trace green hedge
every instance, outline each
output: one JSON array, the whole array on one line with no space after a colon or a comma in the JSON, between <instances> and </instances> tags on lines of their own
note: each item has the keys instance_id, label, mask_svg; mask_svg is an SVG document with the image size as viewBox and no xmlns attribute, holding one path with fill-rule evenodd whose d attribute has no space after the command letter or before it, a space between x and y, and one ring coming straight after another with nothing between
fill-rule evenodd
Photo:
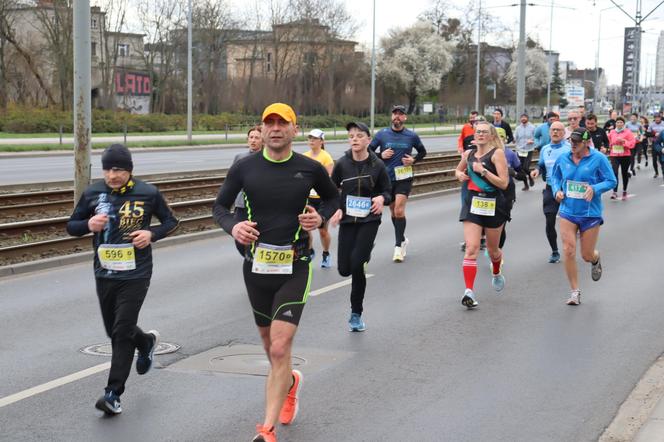
<instances>
[{"instance_id":1,"label":"green hedge","mask_svg":"<svg viewBox=\"0 0 664 442\"><path fill-rule=\"evenodd\" d=\"M93 110L92 133L122 133L126 127L128 132L161 132L186 130L186 115L149 114L139 115L101 110ZM58 133L61 126L64 133L73 133L73 120L71 112L48 109L11 108L5 112L0 112L0 131L11 133ZM235 113L223 113L218 115L195 115L193 123L194 130L207 131L244 130L260 121L260 116ZM350 121L363 121L369 124L369 116L360 117L347 115L307 115L299 117L298 123L304 128L319 128L342 127ZM410 124L423 123L438 123L438 115L411 115L408 120ZM390 114L379 114L375 116L375 127L385 127L390 125Z\"/></svg>"}]
</instances>

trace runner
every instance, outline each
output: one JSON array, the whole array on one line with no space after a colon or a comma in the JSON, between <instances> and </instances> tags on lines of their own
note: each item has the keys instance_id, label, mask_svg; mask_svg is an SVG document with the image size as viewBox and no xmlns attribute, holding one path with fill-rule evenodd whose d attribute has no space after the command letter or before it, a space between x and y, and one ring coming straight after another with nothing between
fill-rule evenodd
<instances>
[{"instance_id":1,"label":"runner","mask_svg":"<svg viewBox=\"0 0 664 442\"><path fill-rule=\"evenodd\" d=\"M629 130L625 128L625 121L623 117L616 117L616 128L608 134L610 149L610 156L614 174L618 178L618 169L621 168L623 189L622 200L627 200L627 189L630 175L629 170L631 159L631 151L635 146L635 139L633 133ZM618 182L617 180L610 199L617 199Z\"/></svg>"},{"instance_id":2,"label":"runner","mask_svg":"<svg viewBox=\"0 0 664 442\"><path fill-rule=\"evenodd\" d=\"M392 195L390 201L390 209L395 232L395 247L393 255L393 262L403 262L406 255L409 242L405 235L406 223L406 215L405 210L408 197L412 189L413 179L413 164L423 159L426 155L426 150L418 135L404 126L405 121L407 120L406 109L403 105L395 105L392 109L391 120L392 124L390 128L385 128L379 131L370 143L369 148L379 154L385 163L391 180ZM412 149L416 149L417 155L412 157Z\"/></svg>"},{"instance_id":3,"label":"runner","mask_svg":"<svg viewBox=\"0 0 664 442\"><path fill-rule=\"evenodd\" d=\"M332 174L332 180L341 191L339 208L330 220L332 227L340 223L338 239L338 268L341 276L352 276L351 295L350 293L351 313L348 323L350 332L361 332L367 328L362 318L366 281L365 269L369 261L381 220L382 211L384 204L389 204L391 195L390 180L384 163L372 152L367 149L371 139L369 128L362 122L352 122L345 125L349 137L350 149L337 161Z\"/></svg>"},{"instance_id":4,"label":"runner","mask_svg":"<svg viewBox=\"0 0 664 442\"><path fill-rule=\"evenodd\" d=\"M599 252L595 249L601 224L603 224L601 194L611 189L616 183L616 178L605 155L589 147L590 134L583 128L577 128L570 137L572 151L561 156L555 163L552 179L552 189L560 206L560 224L564 255L564 263L571 290L567 305L579 305L581 301L581 292L579 288L576 255L577 233L580 238L580 249L583 260L591 264L591 278L597 282L603 274Z\"/></svg>"},{"instance_id":5,"label":"runner","mask_svg":"<svg viewBox=\"0 0 664 442\"><path fill-rule=\"evenodd\" d=\"M247 141L248 151L237 154L234 159L232 164L234 164L238 161L248 156L261 150L262 149L261 126L253 126L247 133ZM236 221L243 221L247 219L247 211L245 207L244 193L240 192L237 197L234 204L234 213ZM236 247L241 256L245 257L246 247L240 243L236 241Z\"/></svg>"},{"instance_id":6,"label":"runner","mask_svg":"<svg viewBox=\"0 0 664 442\"><path fill-rule=\"evenodd\" d=\"M506 135L507 139L507 144L510 144L514 142L514 138L511 127L507 122L503 120L503 111L499 108L495 108L493 115L494 119L493 123L494 127L499 127L505 130Z\"/></svg>"},{"instance_id":7,"label":"runner","mask_svg":"<svg viewBox=\"0 0 664 442\"><path fill-rule=\"evenodd\" d=\"M97 400L95 407L108 415L116 415L122 412L121 399L130 372L135 350L139 349L135 370L141 376L150 370L160 335L155 329L144 333L137 325L138 316L149 287L152 274L152 253L151 244L165 237L176 229L179 223L158 189L132 176L133 163L130 151L122 144L113 144L104 151L101 159L104 179L96 182L86 189L77 204L67 224L67 232L73 236L82 236L92 232L96 289L106 333L111 340L112 351L111 366L104 395ZM150 227L154 215L162 224Z\"/></svg>"},{"instance_id":8,"label":"runner","mask_svg":"<svg viewBox=\"0 0 664 442\"><path fill-rule=\"evenodd\" d=\"M652 152L652 160L655 173L652 179L656 179L659 175L658 169L658 165L662 165L662 173L664 178L664 159L662 154L662 150L663 144L661 141L662 137L661 136L664 131L664 123L662 120L662 114L655 114L653 123L650 126L650 130L654 133Z\"/></svg>"},{"instance_id":9,"label":"runner","mask_svg":"<svg viewBox=\"0 0 664 442\"><path fill-rule=\"evenodd\" d=\"M615 122L618 115L617 111L613 110L610 111L610 116L609 120L606 121L603 127L604 131L608 134L611 130L615 129Z\"/></svg>"},{"instance_id":10,"label":"runner","mask_svg":"<svg viewBox=\"0 0 664 442\"><path fill-rule=\"evenodd\" d=\"M553 122L558 121L558 115L554 112L548 112L546 115L546 121L538 126L535 131L534 136L536 147L537 149L541 149L546 145L550 143L550 127Z\"/></svg>"},{"instance_id":11,"label":"runner","mask_svg":"<svg viewBox=\"0 0 664 442\"><path fill-rule=\"evenodd\" d=\"M462 126L462 130L459 136L457 146L458 152L462 153L464 149L464 140L474 135L474 124L477 119L478 115L478 111L472 110L469 115L468 122Z\"/></svg>"},{"instance_id":12,"label":"runner","mask_svg":"<svg viewBox=\"0 0 664 442\"><path fill-rule=\"evenodd\" d=\"M529 121L528 115L524 113L520 117L520 123L516 129L516 150L521 164L521 168L525 173L523 176L522 180L525 184L521 191L528 191L530 186L534 186L533 178L528 173L535 146L535 142L534 138L535 128Z\"/></svg>"},{"instance_id":13,"label":"runner","mask_svg":"<svg viewBox=\"0 0 664 442\"><path fill-rule=\"evenodd\" d=\"M591 113L587 116L586 123L586 128L591 136L592 146L599 150L603 153L607 153L609 148L609 142L608 137L605 131L597 125L597 118L595 114Z\"/></svg>"},{"instance_id":14,"label":"runner","mask_svg":"<svg viewBox=\"0 0 664 442\"><path fill-rule=\"evenodd\" d=\"M568 139L573 131L579 127L580 119L581 118L579 112L575 110L569 111L567 116L568 124L565 131L565 139Z\"/></svg>"},{"instance_id":15,"label":"runner","mask_svg":"<svg viewBox=\"0 0 664 442\"><path fill-rule=\"evenodd\" d=\"M649 127L649 120L645 116L641 116L639 120L643 130L643 133L641 139L637 146L637 160L636 158L637 165L636 167L639 171L641 168L641 161L642 155L645 159L645 167L648 168L648 148L651 144L654 137L653 133Z\"/></svg>"},{"instance_id":16,"label":"runner","mask_svg":"<svg viewBox=\"0 0 664 442\"><path fill-rule=\"evenodd\" d=\"M630 116L630 120L626 122L625 127L634 134L635 143L634 147L630 149L630 163L629 168L632 176L636 176L635 166L636 158L636 154L639 149L639 144L642 139L643 135L643 128L641 124L638 120L638 114L633 112Z\"/></svg>"},{"instance_id":17,"label":"runner","mask_svg":"<svg viewBox=\"0 0 664 442\"><path fill-rule=\"evenodd\" d=\"M579 123L579 127L586 127L586 116L585 112L586 110L584 105L579 105L578 108L578 113L580 118Z\"/></svg>"},{"instance_id":18,"label":"runner","mask_svg":"<svg viewBox=\"0 0 664 442\"><path fill-rule=\"evenodd\" d=\"M557 244L556 219L560 204L556 201L552 192L551 180L554 164L559 157L571 150L570 145L564 139L565 126L560 122L554 122L551 126L550 133L551 143L542 149L539 157L538 168L531 172L531 177L535 178L541 174L546 183L543 193L543 212L546 220L545 229L547 239L551 248L551 254L548 261L550 263L556 263L560 262L560 255Z\"/></svg>"},{"instance_id":19,"label":"runner","mask_svg":"<svg viewBox=\"0 0 664 442\"><path fill-rule=\"evenodd\" d=\"M257 428L256 442L276 442L275 425L277 418L283 424L291 424L299 411L298 395L302 382L302 374L291 367L292 344L303 309L308 297L312 271L308 247L308 233L320 227L338 209L338 192L321 164L292 151L292 142L297 132L297 119L292 107L282 103L273 103L265 109L262 116L262 135L264 148L261 154L253 155L237 163L231 167L215 201L213 213L216 222L239 242L249 247L243 266L244 279L254 316L270 366L270 371L267 379L265 419ZM248 211L248 220L240 222L236 221L230 211L233 201L243 188ZM308 197L312 187L322 197L321 214L308 204Z\"/></svg>"},{"instance_id":20,"label":"runner","mask_svg":"<svg viewBox=\"0 0 664 442\"><path fill-rule=\"evenodd\" d=\"M317 161L322 164L328 173L331 174L334 165L334 161L330 154L325 149L325 135L323 131L319 129L312 129L308 136L308 143L310 150L304 153L304 155ZM327 224L324 225L318 229L323 250L321 264L321 268L331 268L331 260L329 252L331 238L327 228ZM316 211L320 211L320 205L321 199L312 188L309 198L309 203ZM309 245L312 261L315 255L313 247L313 238L310 234L309 239Z\"/></svg>"},{"instance_id":21,"label":"runner","mask_svg":"<svg viewBox=\"0 0 664 442\"><path fill-rule=\"evenodd\" d=\"M464 153L455 173L460 182L468 182L468 191L460 215L460 220L463 224L466 249L462 268L466 287L461 303L470 309L478 305L474 292L474 283L477 270L477 259L482 231L485 230L488 253L493 267L492 287L499 293L504 289L505 279L502 273L502 252L499 247L500 238L505 222L509 220L508 202L503 192L509 185L508 169L502 143L493 125L483 122L476 125L475 142L477 147Z\"/></svg>"}]
</instances>

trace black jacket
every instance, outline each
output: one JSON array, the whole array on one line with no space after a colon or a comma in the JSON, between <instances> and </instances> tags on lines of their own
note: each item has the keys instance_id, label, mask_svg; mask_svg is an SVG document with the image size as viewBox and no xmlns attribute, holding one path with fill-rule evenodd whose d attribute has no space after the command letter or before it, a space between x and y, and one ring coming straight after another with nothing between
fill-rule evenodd
<instances>
[{"instance_id":1,"label":"black jacket","mask_svg":"<svg viewBox=\"0 0 664 442\"><path fill-rule=\"evenodd\" d=\"M351 150L347 150L335 164L331 177L335 185L341 190L340 199L340 207L344 214L341 223L363 223L381 220L381 215L376 215L372 213L363 218L346 215L346 201L348 195L373 198L380 195L384 196L384 206L390 205L391 199L391 182L384 162L373 152L369 150L369 157L365 160L360 162L353 160Z\"/></svg>"},{"instance_id":2,"label":"black jacket","mask_svg":"<svg viewBox=\"0 0 664 442\"><path fill-rule=\"evenodd\" d=\"M89 233L88 221L95 213L101 194L105 194L110 206L108 213L109 219L106 229L93 235L94 257L94 270L96 278L103 278L124 280L150 278L152 273L152 263L151 246L141 249L135 249L136 270L113 271L102 268L97 255L97 250L100 244L126 244L131 243L132 239L129 234L138 230L151 230L153 243L165 237L176 229L179 223L158 189L154 186L132 177L127 184L118 192L114 191L102 180L95 182L85 190L74 210L67 224L67 232L73 236L82 236ZM162 224L151 227L152 216L157 217Z\"/></svg>"}]
</instances>

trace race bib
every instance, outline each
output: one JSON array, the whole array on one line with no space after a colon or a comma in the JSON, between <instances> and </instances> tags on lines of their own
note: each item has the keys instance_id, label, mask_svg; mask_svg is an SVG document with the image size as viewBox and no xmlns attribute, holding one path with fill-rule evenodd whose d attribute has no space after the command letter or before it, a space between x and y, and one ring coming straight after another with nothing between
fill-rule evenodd
<instances>
[{"instance_id":1,"label":"race bib","mask_svg":"<svg viewBox=\"0 0 664 442\"><path fill-rule=\"evenodd\" d=\"M584 199L584 195L587 189L589 184L586 182L580 182L568 180L566 187L566 196L573 199Z\"/></svg>"},{"instance_id":2,"label":"race bib","mask_svg":"<svg viewBox=\"0 0 664 442\"><path fill-rule=\"evenodd\" d=\"M350 216L363 218L369 215L372 203L370 198L366 197L360 197L351 195L347 195L346 202L346 215Z\"/></svg>"},{"instance_id":3,"label":"race bib","mask_svg":"<svg viewBox=\"0 0 664 442\"><path fill-rule=\"evenodd\" d=\"M135 255L135 251L132 244L101 244L98 248L97 253L101 267L108 270L117 271L126 271L136 269Z\"/></svg>"},{"instance_id":4,"label":"race bib","mask_svg":"<svg viewBox=\"0 0 664 442\"><path fill-rule=\"evenodd\" d=\"M621 154L624 153L624 146L619 145L615 145L611 147L613 153L617 153Z\"/></svg>"},{"instance_id":5,"label":"race bib","mask_svg":"<svg viewBox=\"0 0 664 442\"><path fill-rule=\"evenodd\" d=\"M290 245L284 246L278 246L262 243L258 243L254 251L253 260L252 272L260 274L292 274L293 261L294 257L294 251Z\"/></svg>"},{"instance_id":6,"label":"race bib","mask_svg":"<svg viewBox=\"0 0 664 442\"><path fill-rule=\"evenodd\" d=\"M472 197L470 212L477 215L486 216L494 216L496 207L496 198L486 198L475 196Z\"/></svg>"},{"instance_id":7,"label":"race bib","mask_svg":"<svg viewBox=\"0 0 664 442\"><path fill-rule=\"evenodd\" d=\"M394 168L394 172L395 174L396 180L403 180L413 178L413 170L412 166L399 166Z\"/></svg>"},{"instance_id":8,"label":"race bib","mask_svg":"<svg viewBox=\"0 0 664 442\"><path fill-rule=\"evenodd\" d=\"M519 157L527 157L529 153L528 151L521 150L517 150L517 153Z\"/></svg>"}]
</instances>

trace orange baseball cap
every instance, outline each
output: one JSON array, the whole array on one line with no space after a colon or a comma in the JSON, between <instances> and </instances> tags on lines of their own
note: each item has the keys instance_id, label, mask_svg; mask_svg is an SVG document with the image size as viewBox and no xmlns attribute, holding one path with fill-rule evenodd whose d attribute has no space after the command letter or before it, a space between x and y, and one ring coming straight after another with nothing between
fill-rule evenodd
<instances>
[{"instance_id":1,"label":"orange baseball cap","mask_svg":"<svg viewBox=\"0 0 664 442\"><path fill-rule=\"evenodd\" d=\"M266 107L262 115L262 121L266 120L266 117L272 114L278 115L285 120L294 124L298 123L297 122L297 118L295 113L293 109L289 105L282 103L273 103Z\"/></svg>"}]
</instances>

